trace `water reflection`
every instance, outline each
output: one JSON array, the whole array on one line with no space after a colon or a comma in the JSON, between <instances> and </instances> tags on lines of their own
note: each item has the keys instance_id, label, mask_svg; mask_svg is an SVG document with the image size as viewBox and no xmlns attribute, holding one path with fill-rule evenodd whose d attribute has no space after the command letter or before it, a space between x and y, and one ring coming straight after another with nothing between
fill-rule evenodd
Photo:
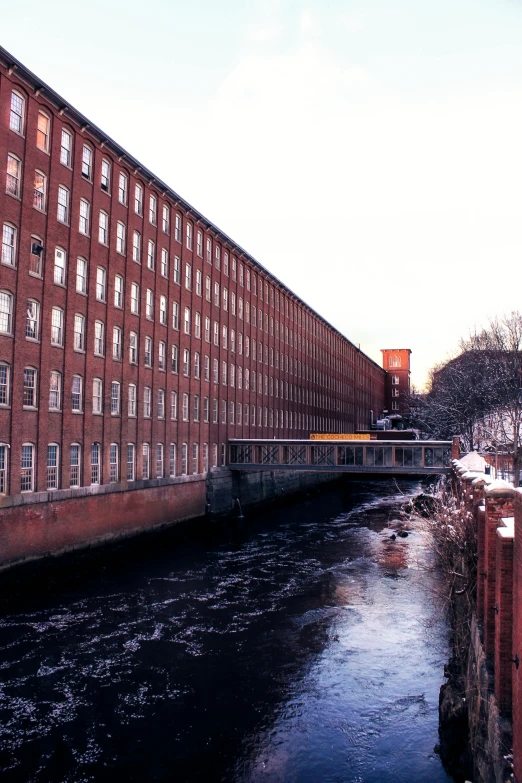
<instances>
[{"instance_id":1,"label":"water reflection","mask_svg":"<svg viewBox=\"0 0 522 783\"><path fill-rule=\"evenodd\" d=\"M378 483L334 491L252 519L240 534L221 535L209 543L194 541L169 546L169 536L163 537L159 546L114 568L108 567L57 592L30 599L0 619L0 768L5 781L103 781L111 779L174 781L365 781L448 781L432 749L437 740L437 703L445 656L445 629L438 627L428 635L422 622L429 617L425 542L419 533L391 542L389 528L402 498L393 484ZM414 492L417 485L403 483L402 492Z\"/></svg>"}]
</instances>

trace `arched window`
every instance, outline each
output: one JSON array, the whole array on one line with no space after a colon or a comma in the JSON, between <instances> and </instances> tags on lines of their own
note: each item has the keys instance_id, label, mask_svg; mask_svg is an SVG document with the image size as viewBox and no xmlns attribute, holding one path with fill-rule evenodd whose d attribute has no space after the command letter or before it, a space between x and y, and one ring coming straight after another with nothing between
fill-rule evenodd
<instances>
[{"instance_id":1,"label":"arched window","mask_svg":"<svg viewBox=\"0 0 522 783\"><path fill-rule=\"evenodd\" d=\"M44 172L36 169L34 177L33 200L33 207L40 211L45 211L46 207L47 183L47 177Z\"/></svg>"},{"instance_id":2,"label":"arched window","mask_svg":"<svg viewBox=\"0 0 522 783\"><path fill-rule=\"evenodd\" d=\"M134 443L127 443L127 481L131 482L135 480L135 447Z\"/></svg>"},{"instance_id":3,"label":"arched window","mask_svg":"<svg viewBox=\"0 0 522 783\"><path fill-rule=\"evenodd\" d=\"M0 405L4 406L8 406L10 403L10 365L4 362L0 362Z\"/></svg>"},{"instance_id":4,"label":"arched window","mask_svg":"<svg viewBox=\"0 0 522 783\"><path fill-rule=\"evenodd\" d=\"M2 231L2 253L1 258L2 264L8 265L14 267L16 264L17 236L17 230L15 226L9 223L4 223Z\"/></svg>"},{"instance_id":5,"label":"arched window","mask_svg":"<svg viewBox=\"0 0 522 783\"><path fill-rule=\"evenodd\" d=\"M208 443L204 443L203 446L203 472L206 473L208 472Z\"/></svg>"},{"instance_id":6,"label":"arched window","mask_svg":"<svg viewBox=\"0 0 522 783\"><path fill-rule=\"evenodd\" d=\"M8 153L7 162L6 193L20 199L21 191L21 179L22 163L19 157L12 153Z\"/></svg>"},{"instance_id":7,"label":"arched window","mask_svg":"<svg viewBox=\"0 0 522 783\"><path fill-rule=\"evenodd\" d=\"M30 367L25 367L24 372L23 403L24 407L29 407L33 408L37 407L37 369Z\"/></svg>"},{"instance_id":8,"label":"arched window","mask_svg":"<svg viewBox=\"0 0 522 783\"><path fill-rule=\"evenodd\" d=\"M142 443L142 477L144 480L148 480L150 476L150 448L148 443Z\"/></svg>"},{"instance_id":9,"label":"arched window","mask_svg":"<svg viewBox=\"0 0 522 783\"><path fill-rule=\"evenodd\" d=\"M110 483L117 483L119 480L119 449L117 443L110 444L109 455L110 477Z\"/></svg>"},{"instance_id":10,"label":"arched window","mask_svg":"<svg viewBox=\"0 0 522 783\"><path fill-rule=\"evenodd\" d=\"M25 334L27 339L35 340L39 340L39 322L40 306L38 301L31 299L27 299L26 326L26 332Z\"/></svg>"},{"instance_id":11,"label":"arched window","mask_svg":"<svg viewBox=\"0 0 522 783\"><path fill-rule=\"evenodd\" d=\"M47 448L46 486L47 490L56 490L59 486L59 446L55 443L50 443Z\"/></svg>"},{"instance_id":12,"label":"arched window","mask_svg":"<svg viewBox=\"0 0 522 783\"><path fill-rule=\"evenodd\" d=\"M100 459L101 450L100 443L94 442L91 447L91 485L99 485L101 482Z\"/></svg>"},{"instance_id":13,"label":"arched window","mask_svg":"<svg viewBox=\"0 0 522 783\"><path fill-rule=\"evenodd\" d=\"M81 486L81 446L77 442L70 445L70 488Z\"/></svg>"},{"instance_id":14,"label":"arched window","mask_svg":"<svg viewBox=\"0 0 522 783\"><path fill-rule=\"evenodd\" d=\"M183 442L181 452L181 475L187 475L188 471L188 457L187 444Z\"/></svg>"},{"instance_id":15,"label":"arched window","mask_svg":"<svg viewBox=\"0 0 522 783\"><path fill-rule=\"evenodd\" d=\"M392 367L401 367L401 357L397 355L394 355L389 357L389 366Z\"/></svg>"},{"instance_id":16,"label":"arched window","mask_svg":"<svg viewBox=\"0 0 522 783\"><path fill-rule=\"evenodd\" d=\"M162 443L158 443L156 449L156 478L164 478L164 448Z\"/></svg>"},{"instance_id":17,"label":"arched window","mask_svg":"<svg viewBox=\"0 0 522 783\"><path fill-rule=\"evenodd\" d=\"M10 123L10 129L22 135L24 132L25 110L26 101L24 96L20 93L13 90L11 94Z\"/></svg>"},{"instance_id":18,"label":"arched window","mask_svg":"<svg viewBox=\"0 0 522 783\"><path fill-rule=\"evenodd\" d=\"M2 443L0 443L0 494L8 494L8 455L9 445Z\"/></svg>"},{"instance_id":19,"label":"arched window","mask_svg":"<svg viewBox=\"0 0 522 783\"><path fill-rule=\"evenodd\" d=\"M192 451L192 473L196 475L199 471L199 448L198 443L194 443Z\"/></svg>"},{"instance_id":20,"label":"arched window","mask_svg":"<svg viewBox=\"0 0 522 783\"><path fill-rule=\"evenodd\" d=\"M169 449L169 477L175 477L176 473L176 444L171 442Z\"/></svg>"},{"instance_id":21,"label":"arched window","mask_svg":"<svg viewBox=\"0 0 522 783\"><path fill-rule=\"evenodd\" d=\"M71 408L73 412L81 412L83 408L83 378L79 375L73 375L72 379L71 396Z\"/></svg>"},{"instance_id":22,"label":"arched window","mask_svg":"<svg viewBox=\"0 0 522 783\"><path fill-rule=\"evenodd\" d=\"M35 446L31 443L22 443L21 464L21 492L31 492L34 490L35 478Z\"/></svg>"},{"instance_id":23,"label":"arched window","mask_svg":"<svg viewBox=\"0 0 522 783\"><path fill-rule=\"evenodd\" d=\"M42 266L44 245L42 238L36 235L32 235L30 242L29 269L29 274L34 276L41 277L42 275Z\"/></svg>"}]
</instances>

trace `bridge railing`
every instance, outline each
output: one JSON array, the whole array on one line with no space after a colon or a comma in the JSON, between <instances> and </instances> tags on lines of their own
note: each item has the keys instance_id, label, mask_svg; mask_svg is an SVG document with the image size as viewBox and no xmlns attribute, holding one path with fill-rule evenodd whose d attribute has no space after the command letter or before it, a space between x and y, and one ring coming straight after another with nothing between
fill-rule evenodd
<instances>
[{"instance_id":1,"label":"bridge railing","mask_svg":"<svg viewBox=\"0 0 522 783\"><path fill-rule=\"evenodd\" d=\"M261 469L302 470L362 472L411 473L442 473L450 470L451 456L451 442L442 441L377 441L373 440L350 442L342 441L276 440L234 440L229 441L228 458L228 466L232 469L246 470Z\"/></svg>"}]
</instances>

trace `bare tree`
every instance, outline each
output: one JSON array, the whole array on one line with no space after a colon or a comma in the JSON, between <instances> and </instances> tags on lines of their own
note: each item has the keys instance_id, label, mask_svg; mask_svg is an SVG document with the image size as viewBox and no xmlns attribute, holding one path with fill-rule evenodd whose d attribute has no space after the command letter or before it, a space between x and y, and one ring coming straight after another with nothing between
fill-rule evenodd
<instances>
[{"instance_id":1,"label":"bare tree","mask_svg":"<svg viewBox=\"0 0 522 783\"><path fill-rule=\"evenodd\" d=\"M521 433L522 417L522 315L518 312L513 312L509 315L493 319L485 329L474 333L460 342L460 353L445 363L432 369L429 390L426 395L413 395L411 402L413 424L425 435L445 439L460 433L465 447L471 450L489 444L496 447L500 447L513 458L515 485L519 485L520 469L522 465Z\"/></svg>"}]
</instances>

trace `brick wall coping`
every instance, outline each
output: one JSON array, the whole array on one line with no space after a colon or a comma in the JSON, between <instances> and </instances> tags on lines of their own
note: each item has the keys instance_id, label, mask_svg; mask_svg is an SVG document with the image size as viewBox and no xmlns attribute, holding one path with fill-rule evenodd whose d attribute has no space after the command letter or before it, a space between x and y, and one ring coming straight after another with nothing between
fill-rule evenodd
<instances>
[{"instance_id":1,"label":"brick wall coping","mask_svg":"<svg viewBox=\"0 0 522 783\"><path fill-rule=\"evenodd\" d=\"M507 517L501 519L502 525L497 528L497 535L502 538L510 539L514 538L514 527L515 521L514 517Z\"/></svg>"},{"instance_id":2,"label":"brick wall coping","mask_svg":"<svg viewBox=\"0 0 522 783\"><path fill-rule=\"evenodd\" d=\"M515 491L514 487L507 481L500 479L495 480L484 489L485 495L488 497L513 497Z\"/></svg>"},{"instance_id":3,"label":"brick wall coping","mask_svg":"<svg viewBox=\"0 0 522 783\"><path fill-rule=\"evenodd\" d=\"M493 478L489 475L484 474L480 475L472 481L472 487L479 488L486 487L484 486L489 485L493 482Z\"/></svg>"}]
</instances>

